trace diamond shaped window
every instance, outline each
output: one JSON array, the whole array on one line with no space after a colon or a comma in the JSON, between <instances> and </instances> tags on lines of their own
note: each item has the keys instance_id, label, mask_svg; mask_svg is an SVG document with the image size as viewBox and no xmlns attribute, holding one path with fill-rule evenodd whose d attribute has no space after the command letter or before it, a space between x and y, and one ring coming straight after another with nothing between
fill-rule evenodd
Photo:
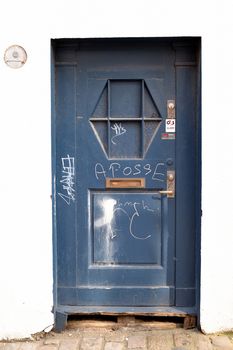
<instances>
[{"instance_id":1,"label":"diamond shaped window","mask_svg":"<svg viewBox=\"0 0 233 350\"><path fill-rule=\"evenodd\" d=\"M106 156L110 159L142 159L148 150L158 130L162 119L159 110L154 101L144 80L108 80L101 93L90 120L92 128Z\"/></svg>"}]
</instances>

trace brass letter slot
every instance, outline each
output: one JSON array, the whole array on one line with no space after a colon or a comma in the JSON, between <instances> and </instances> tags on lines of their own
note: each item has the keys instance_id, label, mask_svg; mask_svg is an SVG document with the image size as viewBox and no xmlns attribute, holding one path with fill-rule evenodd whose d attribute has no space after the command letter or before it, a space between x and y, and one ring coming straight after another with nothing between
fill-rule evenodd
<instances>
[{"instance_id":1,"label":"brass letter slot","mask_svg":"<svg viewBox=\"0 0 233 350\"><path fill-rule=\"evenodd\" d=\"M107 178L106 181L106 188L145 188L145 179L143 178Z\"/></svg>"}]
</instances>

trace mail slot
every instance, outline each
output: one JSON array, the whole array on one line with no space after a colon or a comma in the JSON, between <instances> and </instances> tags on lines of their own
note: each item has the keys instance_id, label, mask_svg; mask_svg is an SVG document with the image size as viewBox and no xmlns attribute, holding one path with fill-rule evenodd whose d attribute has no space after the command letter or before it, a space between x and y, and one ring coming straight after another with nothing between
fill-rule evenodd
<instances>
[{"instance_id":1,"label":"mail slot","mask_svg":"<svg viewBox=\"0 0 233 350\"><path fill-rule=\"evenodd\" d=\"M106 188L145 188L145 178L107 178L106 181Z\"/></svg>"}]
</instances>

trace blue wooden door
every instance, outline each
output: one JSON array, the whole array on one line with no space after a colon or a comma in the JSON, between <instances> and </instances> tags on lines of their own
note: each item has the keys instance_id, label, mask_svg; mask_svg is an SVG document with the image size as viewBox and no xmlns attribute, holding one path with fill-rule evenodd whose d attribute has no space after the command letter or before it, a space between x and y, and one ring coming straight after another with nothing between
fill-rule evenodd
<instances>
[{"instance_id":1,"label":"blue wooden door","mask_svg":"<svg viewBox=\"0 0 233 350\"><path fill-rule=\"evenodd\" d=\"M117 307L175 306L176 268L176 195L167 195L169 176L176 177L176 152L175 125L169 125L169 120L174 124L176 92L175 52L170 44L157 45L128 43L109 44L84 41L76 45L68 45L57 50L56 57L57 64L56 75L56 116L57 120L56 143L56 174L57 284L57 303L61 305L99 307L104 306ZM169 115L169 103L172 103L173 115Z\"/></svg>"}]
</instances>

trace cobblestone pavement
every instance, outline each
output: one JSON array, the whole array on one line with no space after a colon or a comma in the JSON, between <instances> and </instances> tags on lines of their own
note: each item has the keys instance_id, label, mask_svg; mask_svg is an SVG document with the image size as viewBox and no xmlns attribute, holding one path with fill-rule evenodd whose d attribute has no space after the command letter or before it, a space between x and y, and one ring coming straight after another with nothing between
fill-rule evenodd
<instances>
[{"instance_id":1,"label":"cobblestone pavement","mask_svg":"<svg viewBox=\"0 0 233 350\"><path fill-rule=\"evenodd\" d=\"M115 328L103 325L95 328L89 326L75 327L68 327L63 333L57 334L52 332L35 336L38 339L24 341L12 342L0 342L0 350L90 350L177 350L233 350L233 334L223 335L205 335L197 330L184 330L183 328L169 327L171 329L155 329L154 327L132 326L123 326Z\"/></svg>"}]
</instances>

